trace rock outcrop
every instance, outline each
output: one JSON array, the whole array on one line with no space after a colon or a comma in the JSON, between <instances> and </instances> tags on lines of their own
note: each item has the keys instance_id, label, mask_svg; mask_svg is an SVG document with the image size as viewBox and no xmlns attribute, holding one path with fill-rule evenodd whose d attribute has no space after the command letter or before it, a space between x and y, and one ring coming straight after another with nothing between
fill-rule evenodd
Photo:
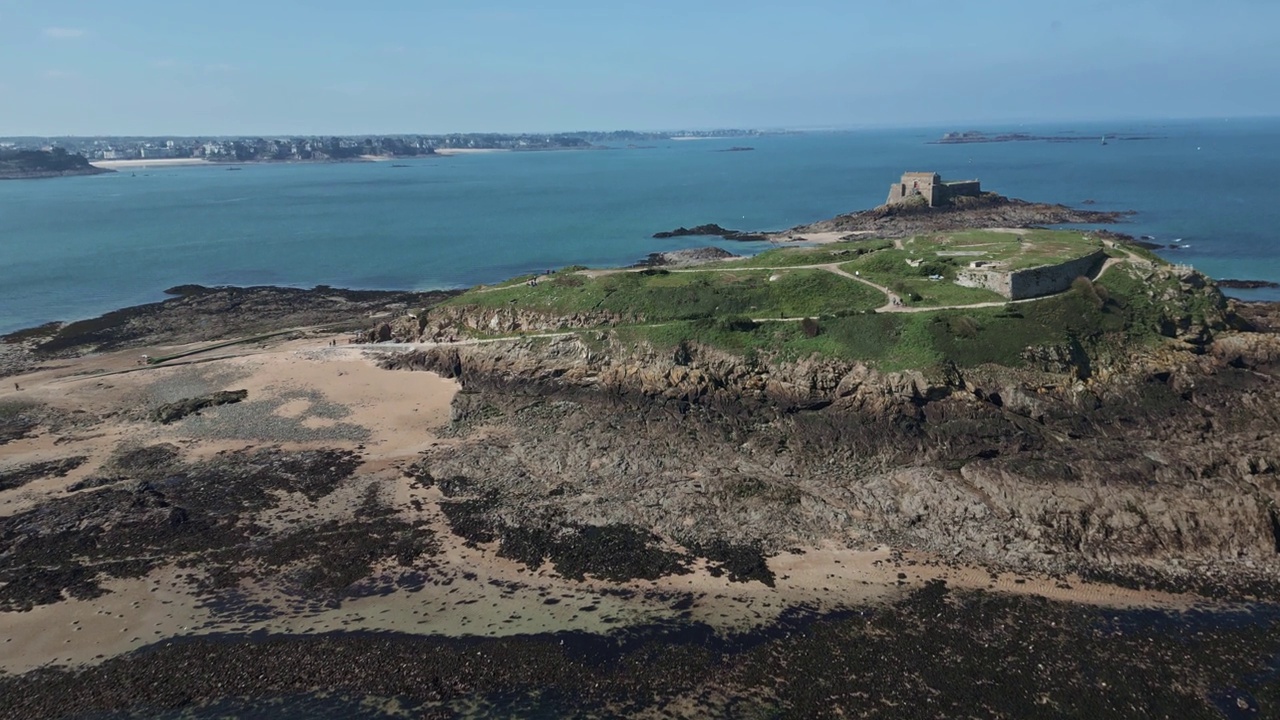
<instances>
[{"instance_id":1,"label":"rock outcrop","mask_svg":"<svg viewBox=\"0 0 1280 720\"><path fill-rule=\"evenodd\" d=\"M237 390L235 391L220 391L206 395L188 398L172 403L162 405L151 412L151 419L162 424L170 424L193 414L198 414L202 409L241 402L248 396L248 390Z\"/></svg>"},{"instance_id":2,"label":"rock outcrop","mask_svg":"<svg viewBox=\"0 0 1280 720\"><path fill-rule=\"evenodd\" d=\"M924 233L965 229L999 227L1025 227L1064 224L1110 224L1119 222L1132 213L1081 210L1058 204L1034 203L989 192L977 197L957 197L954 204L937 207L909 203L885 205L872 209L841 215L831 219L794 228L785 234L870 231L881 237L902 237Z\"/></svg>"},{"instance_id":3,"label":"rock outcrop","mask_svg":"<svg viewBox=\"0 0 1280 720\"><path fill-rule=\"evenodd\" d=\"M1044 359L1023 369L991 366L885 373L857 363L814 359L774 363L687 344L674 353L619 346L603 332L590 345L575 336L440 348L385 358L386 367L431 370L461 380L452 415L457 433L484 425L484 440L435 448L422 461L436 477L464 477L512 523L638 524L682 543L759 543L771 550L823 539L868 546L887 541L1003 566L1122 575L1147 572L1200 584L1216 578L1280 578L1280 441L1273 429L1280 426L1280 337L1263 333L1223 332L1208 342L1177 340L1117 357L1082 355L1079 348L1030 348L1027 355Z\"/></svg>"},{"instance_id":4,"label":"rock outcrop","mask_svg":"<svg viewBox=\"0 0 1280 720\"><path fill-rule=\"evenodd\" d=\"M656 239L663 239L694 236L718 236L726 240L755 241L764 241L768 239L767 234L726 229L717 224L711 223L688 228L682 226L670 231L656 232L652 237Z\"/></svg>"}]
</instances>

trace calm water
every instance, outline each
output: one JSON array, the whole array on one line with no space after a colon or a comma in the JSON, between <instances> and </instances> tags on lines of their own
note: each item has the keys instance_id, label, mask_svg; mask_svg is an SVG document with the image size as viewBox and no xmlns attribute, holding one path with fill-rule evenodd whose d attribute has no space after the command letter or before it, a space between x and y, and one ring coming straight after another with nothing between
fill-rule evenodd
<instances>
[{"instance_id":1,"label":"calm water","mask_svg":"<svg viewBox=\"0 0 1280 720\"><path fill-rule=\"evenodd\" d=\"M430 289L496 281L522 272L579 263L600 266L632 263L655 251L709 244L704 238L653 240L653 232L707 221L742 230L782 228L882 203L889 184L907 169L935 170L950 178L979 177L987 188L1028 199L1075 204L1091 198L1099 209L1134 209L1140 213L1124 230L1166 241L1181 237L1189 248L1165 253L1215 276L1280 281L1280 209L1269 178L1280 164L1280 119L1185 123L1121 123L1010 128L1029 132L1146 133L1160 140L931 146L946 128L658 143L651 149L477 155L391 163L312 165L246 165L237 173L218 167L151 169L93 177L0 182L0 333L52 320L83 318L123 306L162 299L162 289L182 283ZM714 242L740 252L762 249L752 244ZM741 143L757 148L754 152L716 152ZM1280 292L1260 291L1249 297L1280 299Z\"/></svg>"}]
</instances>

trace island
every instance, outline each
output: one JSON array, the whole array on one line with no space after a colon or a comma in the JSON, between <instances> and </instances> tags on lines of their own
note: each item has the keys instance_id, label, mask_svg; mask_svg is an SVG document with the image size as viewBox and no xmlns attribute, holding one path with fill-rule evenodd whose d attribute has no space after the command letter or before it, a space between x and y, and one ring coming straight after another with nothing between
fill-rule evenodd
<instances>
[{"instance_id":1,"label":"island","mask_svg":"<svg viewBox=\"0 0 1280 720\"><path fill-rule=\"evenodd\" d=\"M1090 142L1105 145L1112 140L1123 140L1128 141L1158 139L1157 136L1128 133L1113 133L1097 135L1084 135L1072 132L1067 132L1045 135L1020 132L1010 132L991 134L979 130L946 132L940 139L932 141L928 144L967 144L1021 142L1040 142L1067 143Z\"/></svg>"},{"instance_id":2,"label":"island","mask_svg":"<svg viewBox=\"0 0 1280 720\"><path fill-rule=\"evenodd\" d=\"M991 227L1027 227L1072 224L1109 225L1122 221L1133 212L1085 210L1057 204L1031 202L983 190L978 180L945 181L935 172L908 172L891 185L885 203L874 208L849 213L780 231L758 231L732 230L710 223L655 233L652 237L658 239L698 236L716 236L726 240L765 241L780 243L826 241L859 236L902 237L920 233L959 229ZM1154 250L1163 246L1144 246Z\"/></svg>"},{"instance_id":3,"label":"island","mask_svg":"<svg viewBox=\"0 0 1280 720\"><path fill-rule=\"evenodd\" d=\"M70 153L60 147L49 150L22 150L0 149L0 179L35 179L83 175L93 175L112 172L112 170L95 167L82 155Z\"/></svg>"},{"instance_id":4,"label":"island","mask_svg":"<svg viewBox=\"0 0 1280 720\"><path fill-rule=\"evenodd\" d=\"M0 508L0 632L7 640L0 689L16 717L172 712L358 715L375 700L414 715L644 714L695 702L700 715L820 717L834 714L1027 717L1041 715L1214 717L1220 707L1256 708L1278 696L1280 566L1280 312L1274 304L1231 301L1200 271L1165 261L1120 234L1044 227L1038 221L1079 210L986 196L967 185L893 194L886 205L782 232L795 240L750 257L681 248L631 268L565 267L453 293L410 293L177 286L165 302L7 336L0 346Z\"/></svg>"}]
</instances>

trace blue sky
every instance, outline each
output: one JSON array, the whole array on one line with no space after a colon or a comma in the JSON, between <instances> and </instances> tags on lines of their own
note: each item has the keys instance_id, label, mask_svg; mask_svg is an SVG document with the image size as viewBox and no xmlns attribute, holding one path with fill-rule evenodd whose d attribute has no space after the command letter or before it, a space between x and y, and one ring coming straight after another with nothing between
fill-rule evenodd
<instances>
[{"instance_id":1,"label":"blue sky","mask_svg":"<svg viewBox=\"0 0 1280 720\"><path fill-rule=\"evenodd\" d=\"M196 3L177 0L0 0L0 135L361 133L780 127L807 128L1280 115L1280 0L1085 0L855 1L652 0L644 3L573 0L531 2L423 0L267 0Z\"/></svg>"}]
</instances>

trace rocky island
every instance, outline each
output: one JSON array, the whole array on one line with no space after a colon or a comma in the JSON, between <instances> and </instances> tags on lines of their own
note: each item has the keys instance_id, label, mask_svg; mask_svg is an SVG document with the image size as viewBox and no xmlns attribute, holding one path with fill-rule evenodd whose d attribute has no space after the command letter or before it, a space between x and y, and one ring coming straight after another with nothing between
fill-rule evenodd
<instances>
[{"instance_id":1,"label":"rocky island","mask_svg":"<svg viewBox=\"0 0 1280 720\"><path fill-rule=\"evenodd\" d=\"M248 342L147 333L239 302L235 289L191 289L154 308L80 327L53 326L7 339L26 359L0 397L0 626L7 638L0 717L58 717L118 713L295 714L358 717L477 715L779 717L1259 716L1276 713L1280 690L1273 663L1280 646L1280 474L1280 339L1274 306L1226 300L1211 279L1113 235L1033 227L1070 210L981 196L944 209L888 206L794 229L811 243L743 258L710 252L625 270L570 268L450 295L361 297L323 288L286 299L255 289L275 319L218 331Z\"/></svg>"}]
</instances>

